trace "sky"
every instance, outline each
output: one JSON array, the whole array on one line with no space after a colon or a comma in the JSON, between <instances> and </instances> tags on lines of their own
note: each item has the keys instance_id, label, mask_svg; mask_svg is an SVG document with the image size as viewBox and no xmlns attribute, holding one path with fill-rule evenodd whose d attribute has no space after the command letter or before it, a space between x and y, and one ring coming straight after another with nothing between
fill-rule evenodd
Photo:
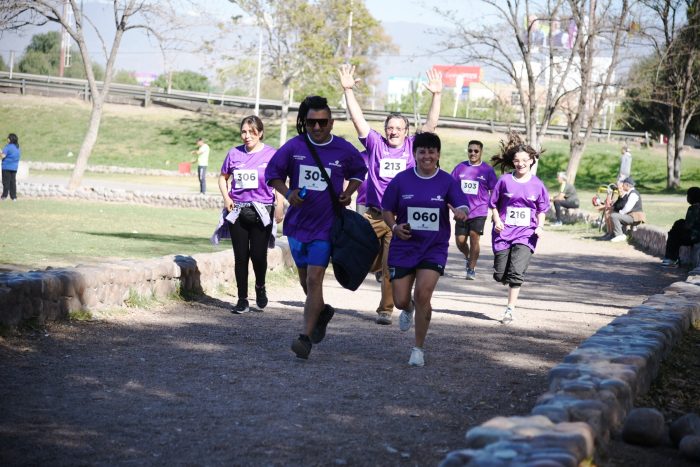
<instances>
[{"instance_id":1,"label":"sky","mask_svg":"<svg viewBox=\"0 0 700 467\"><path fill-rule=\"evenodd\" d=\"M388 78L394 76L415 76L430 68L433 64L446 63L444 59L436 58L430 50L436 48L438 39L433 35L426 33L428 29L444 26L444 20L430 10L435 6L455 10L468 21L475 11L484 11L476 7L482 3L476 0L365 0L365 4L372 15L383 23L387 32L400 47L401 51L397 56L384 60L381 66L380 80L383 88ZM116 68L146 73L161 74L165 67L162 55L157 46L136 31L125 34L120 50ZM41 32L59 29L55 24L40 29L36 28L17 33L6 31L0 35L0 54L8 64L11 51L15 51L15 57L21 55L28 44L32 35ZM182 70L188 69L211 75L212 64L205 62L195 54L174 51L168 58L170 68ZM237 13L237 7L226 0L194 0L226 18ZM108 2L85 0L86 11L102 11L105 22L101 30L110 30ZM104 62L103 56L99 48L95 47L91 54L94 60ZM197 12L188 8L183 14L189 16L196 16Z\"/></svg>"}]
</instances>

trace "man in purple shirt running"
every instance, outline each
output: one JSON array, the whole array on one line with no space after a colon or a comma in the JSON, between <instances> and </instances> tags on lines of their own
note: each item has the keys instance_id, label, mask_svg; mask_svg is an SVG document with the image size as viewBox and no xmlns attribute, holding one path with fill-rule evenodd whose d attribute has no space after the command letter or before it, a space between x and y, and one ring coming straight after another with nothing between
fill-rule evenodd
<instances>
[{"instance_id":1,"label":"man in purple shirt running","mask_svg":"<svg viewBox=\"0 0 700 467\"><path fill-rule=\"evenodd\" d=\"M292 349L298 358L307 359L313 343L320 343L325 335L327 325L334 313L333 307L324 303L322 284L331 253L330 232L334 218L333 205L327 189L337 196L340 204L346 207L351 201L351 196L364 179L367 169L358 151L347 141L331 134L333 127L332 114L325 98L318 96L309 96L300 105L297 121L297 135L279 148L268 164L265 173L266 182L286 197L290 204L283 227L283 233L287 236L293 258L297 267L300 283L306 295L303 332L292 342ZM312 154L311 147L315 148L321 163L328 175L332 186L328 186ZM344 191L343 186L345 179L349 182Z\"/></svg>"},{"instance_id":2,"label":"man in purple shirt running","mask_svg":"<svg viewBox=\"0 0 700 467\"><path fill-rule=\"evenodd\" d=\"M456 221L455 232L456 245L466 258L466 280L474 280L476 276L476 264L480 254L479 240L483 233L488 211L488 203L490 195L497 181L497 177L493 168L482 161L483 142L474 140L468 142L468 160L456 165L451 174L460 184L462 192L466 195L469 202L469 215L466 222Z\"/></svg>"},{"instance_id":3,"label":"man in purple shirt running","mask_svg":"<svg viewBox=\"0 0 700 467\"><path fill-rule=\"evenodd\" d=\"M391 325L394 306L392 287L387 260L392 233L383 219L381 209L382 199L387 186L398 173L415 166L412 149L415 135L409 137L409 123L407 118L400 114L390 114L384 123L385 136L370 128L355 96L353 88L359 80L354 77L355 67L347 64L341 66L338 71L341 85L343 87L347 108L360 140L367 152L367 164L368 168L365 217L369 220L381 242L381 249L375 262L375 270L382 270L382 296L377 311L377 324ZM425 86L433 95L426 123L421 128L421 132L434 132L437 125L440 111L440 98L443 85L441 73L431 69L427 74L429 81Z\"/></svg>"}]
</instances>

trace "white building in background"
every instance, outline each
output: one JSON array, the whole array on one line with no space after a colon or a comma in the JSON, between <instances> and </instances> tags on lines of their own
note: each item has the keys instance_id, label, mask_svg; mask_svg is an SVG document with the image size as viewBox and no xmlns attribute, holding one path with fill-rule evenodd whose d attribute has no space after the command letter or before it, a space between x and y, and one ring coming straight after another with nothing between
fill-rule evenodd
<instances>
[{"instance_id":1,"label":"white building in background","mask_svg":"<svg viewBox=\"0 0 700 467\"><path fill-rule=\"evenodd\" d=\"M390 77L388 81L386 103L388 105L394 105L401 104L403 98L411 94L412 90L412 82L415 82L416 89L420 89L419 87L421 82L425 82L425 78L411 77Z\"/></svg>"}]
</instances>

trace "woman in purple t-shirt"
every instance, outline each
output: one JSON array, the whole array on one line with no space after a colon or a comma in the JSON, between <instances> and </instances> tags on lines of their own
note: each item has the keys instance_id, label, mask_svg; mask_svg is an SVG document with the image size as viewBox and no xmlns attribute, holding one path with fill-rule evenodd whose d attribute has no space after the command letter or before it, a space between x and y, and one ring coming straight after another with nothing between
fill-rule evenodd
<instances>
[{"instance_id":1,"label":"woman in purple t-shirt","mask_svg":"<svg viewBox=\"0 0 700 467\"><path fill-rule=\"evenodd\" d=\"M235 276L237 287L238 300L231 313L240 314L249 312L248 291L248 263L252 261L255 277L256 305L261 312L268 302L265 286L265 281L267 266L267 250L273 225L271 217L274 209L275 218L280 221L282 217L283 203L275 199L274 190L265 183L264 173L268 163L277 150L263 143L264 129L262 121L256 116L248 116L243 119L240 126L241 136L244 144L230 149L223 163L218 183L228 214L226 218L231 238L235 261Z\"/></svg>"},{"instance_id":2,"label":"woman in purple t-shirt","mask_svg":"<svg viewBox=\"0 0 700 467\"><path fill-rule=\"evenodd\" d=\"M388 261L395 305L402 310L399 320L400 331L410 330L415 309L415 343L409 361L410 366L424 366L423 345L426 337L432 313L431 298L440 276L444 273L451 230L449 215L451 210L457 220L466 221L468 212L467 199L458 182L438 166L441 146L439 137L433 133L416 134L413 150L416 166L400 172L389 182L382 200L382 213L384 221L393 232L388 255Z\"/></svg>"},{"instance_id":3,"label":"woman in purple t-shirt","mask_svg":"<svg viewBox=\"0 0 700 467\"><path fill-rule=\"evenodd\" d=\"M513 319L513 314L525 273L539 238L542 234L546 213L549 208L549 195L542 181L531 173L531 169L538 159L541 152L524 143L517 133L510 133L508 141L501 141L501 153L492 158L493 167L500 166L503 171L512 168L512 172L501 176L493 190L489 202L493 222L492 243L494 254L494 280L509 285L508 303L501 324L509 324Z\"/></svg>"}]
</instances>

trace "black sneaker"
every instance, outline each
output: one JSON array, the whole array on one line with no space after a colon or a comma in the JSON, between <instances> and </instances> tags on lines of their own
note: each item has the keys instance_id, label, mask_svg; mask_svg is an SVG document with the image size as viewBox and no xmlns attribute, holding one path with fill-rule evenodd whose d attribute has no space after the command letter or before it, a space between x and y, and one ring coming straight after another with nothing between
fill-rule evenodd
<instances>
[{"instance_id":1,"label":"black sneaker","mask_svg":"<svg viewBox=\"0 0 700 467\"><path fill-rule=\"evenodd\" d=\"M247 313L250 311L249 307L249 303L247 299L239 299L236 305L232 308L231 313L236 314L242 314Z\"/></svg>"},{"instance_id":2,"label":"black sneaker","mask_svg":"<svg viewBox=\"0 0 700 467\"><path fill-rule=\"evenodd\" d=\"M265 308L268 303L268 299L266 294L266 290L264 285L259 287L256 284L255 288L256 298L256 303L257 307L261 312Z\"/></svg>"},{"instance_id":3,"label":"black sneaker","mask_svg":"<svg viewBox=\"0 0 700 467\"><path fill-rule=\"evenodd\" d=\"M292 351L295 353L297 358L308 359L312 347L312 343L308 336L300 334L298 338L293 341L291 347Z\"/></svg>"},{"instance_id":4,"label":"black sneaker","mask_svg":"<svg viewBox=\"0 0 700 467\"><path fill-rule=\"evenodd\" d=\"M312 333L311 338L311 342L317 344L321 342L324 338L326 333L326 329L328 324L334 316L334 310L332 306L326 304L320 314L315 327Z\"/></svg>"}]
</instances>

